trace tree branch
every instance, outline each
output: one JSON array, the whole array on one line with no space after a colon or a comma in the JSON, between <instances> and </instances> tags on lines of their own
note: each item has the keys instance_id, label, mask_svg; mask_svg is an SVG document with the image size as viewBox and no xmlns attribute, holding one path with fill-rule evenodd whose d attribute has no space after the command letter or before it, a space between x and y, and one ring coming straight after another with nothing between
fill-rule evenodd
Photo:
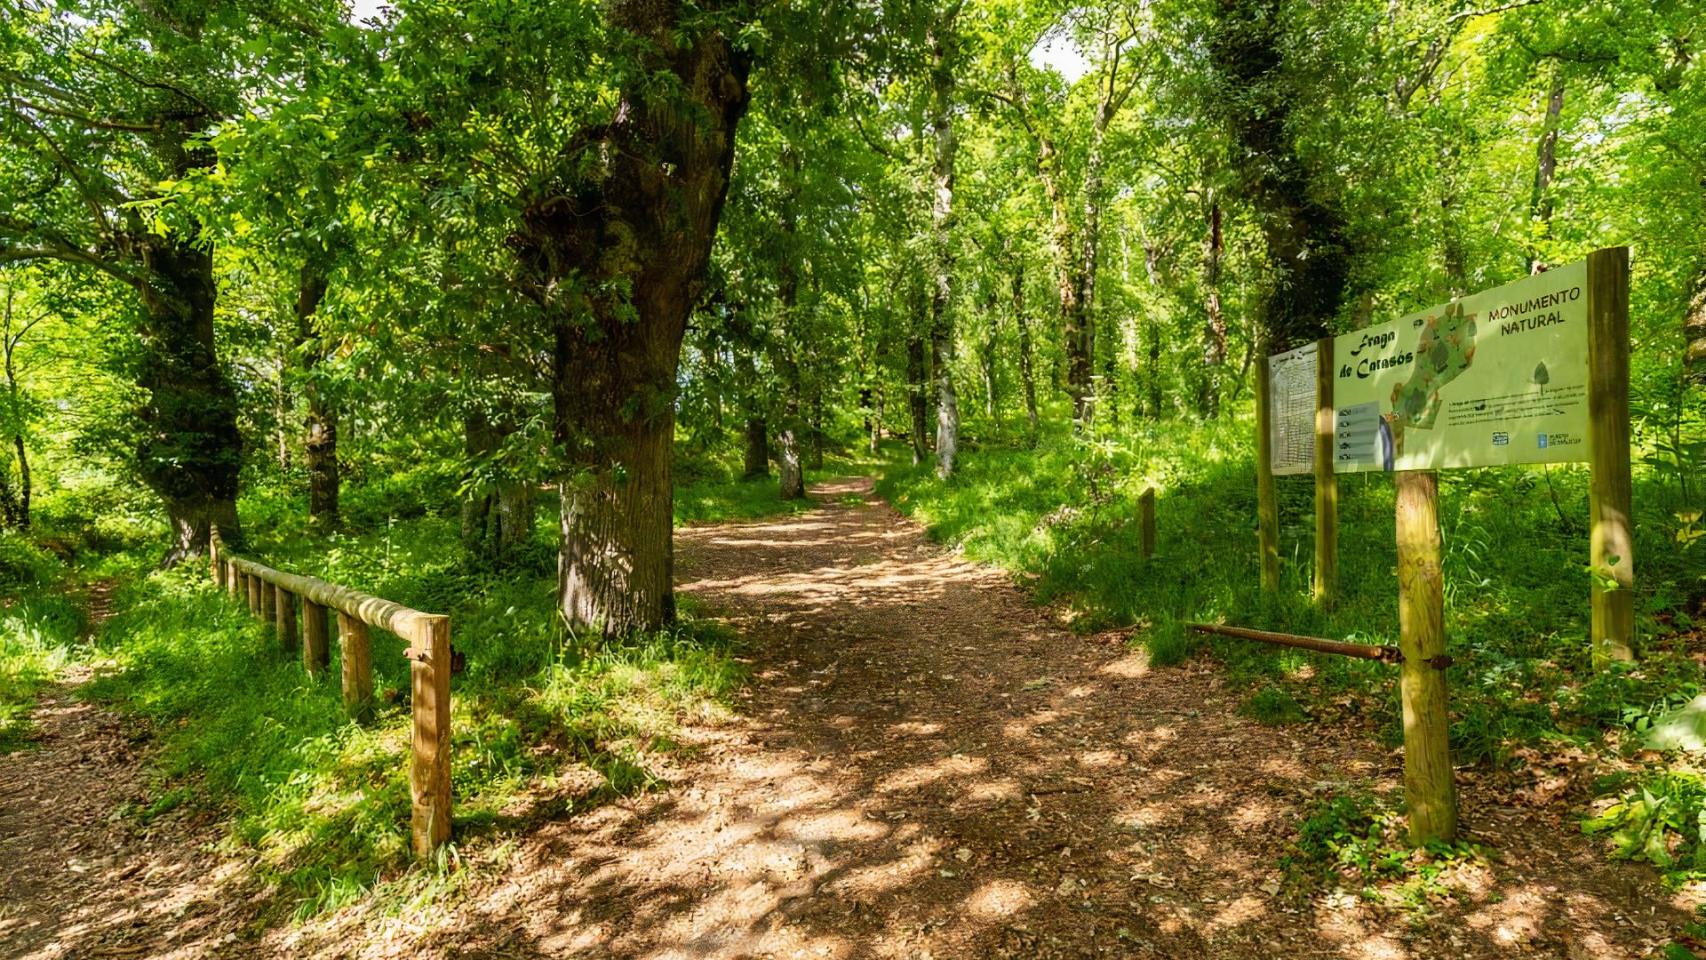
<instances>
[{"instance_id":1,"label":"tree branch","mask_svg":"<svg viewBox=\"0 0 1706 960\"><path fill-rule=\"evenodd\" d=\"M1452 25L1462 21L1484 16L1490 16L1520 8L1537 5L1547 2L1547 0L1514 0L1494 7L1475 10L1462 11L1447 18L1444 22L1448 25Z\"/></svg>"},{"instance_id":2,"label":"tree branch","mask_svg":"<svg viewBox=\"0 0 1706 960\"><path fill-rule=\"evenodd\" d=\"M145 123L113 119L102 120L69 110L40 104L14 96L13 102L35 112L73 120L96 129L136 132L158 132L161 128L158 123Z\"/></svg>"},{"instance_id":3,"label":"tree branch","mask_svg":"<svg viewBox=\"0 0 1706 960\"><path fill-rule=\"evenodd\" d=\"M0 246L0 265L41 260L55 260L94 268L136 289L142 289L143 283L137 276L94 253L69 244L48 239L37 246L19 247Z\"/></svg>"}]
</instances>

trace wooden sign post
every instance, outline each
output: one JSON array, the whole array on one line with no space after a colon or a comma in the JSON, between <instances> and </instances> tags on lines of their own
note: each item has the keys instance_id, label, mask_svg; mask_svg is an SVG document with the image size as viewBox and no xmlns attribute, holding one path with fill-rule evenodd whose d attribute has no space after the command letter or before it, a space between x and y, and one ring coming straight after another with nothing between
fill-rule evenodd
<instances>
[{"instance_id":1,"label":"wooden sign post","mask_svg":"<svg viewBox=\"0 0 1706 960\"><path fill-rule=\"evenodd\" d=\"M1317 342L1316 371L1316 396L1313 470L1315 493L1315 550L1313 588L1313 600L1323 608L1331 608L1336 600L1338 581L1338 541L1337 537L1338 501L1334 444L1336 428L1336 412L1334 404L1334 338L1326 337Z\"/></svg>"},{"instance_id":2,"label":"wooden sign post","mask_svg":"<svg viewBox=\"0 0 1706 960\"><path fill-rule=\"evenodd\" d=\"M1595 666L1635 659L1632 536L1632 487L1630 462L1628 301L1629 297L1629 251L1626 246L1597 250L1587 257L1588 379L1590 484L1591 645Z\"/></svg>"},{"instance_id":3,"label":"wooden sign post","mask_svg":"<svg viewBox=\"0 0 1706 960\"><path fill-rule=\"evenodd\" d=\"M1449 720L1445 669L1448 665L1443 614L1443 586L1437 476L1433 471L1404 471L1396 474L1396 531L1398 568L1401 666L1400 681L1405 753L1405 790L1411 843L1418 845L1455 839L1457 814L1448 739Z\"/></svg>"}]
</instances>

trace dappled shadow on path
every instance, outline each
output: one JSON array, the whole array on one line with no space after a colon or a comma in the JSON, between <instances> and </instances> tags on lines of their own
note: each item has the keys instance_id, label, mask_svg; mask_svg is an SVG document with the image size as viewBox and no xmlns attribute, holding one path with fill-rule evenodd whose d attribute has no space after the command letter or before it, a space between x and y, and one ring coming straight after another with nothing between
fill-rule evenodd
<instances>
[{"instance_id":1,"label":"dappled shadow on path","mask_svg":"<svg viewBox=\"0 0 1706 960\"><path fill-rule=\"evenodd\" d=\"M75 670L69 681L45 693L35 713L34 743L0 758L0 955L17 960L65 960L100 957L190 958L208 956L235 939L231 934L253 913L254 885L241 864L219 858L206 848L223 833L211 818L178 812L139 820L136 815L161 799L140 761L146 731L136 722L75 699L72 685L85 677Z\"/></svg>"},{"instance_id":2,"label":"dappled shadow on path","mask_svg":"<svg viewBox=\"0 0 1706 960\"><path fill-rule=\"evenodd\" d=\"M1645 870L1603 863L1568 827L1502 808L1471 790L1465 799L1465 822L1518 817L1506 861L1472 873L1469 888L1422 919L1348 898L1289 896L1277 867L1304 801L1352 782L1387 791L1399 783L1398 757L1365 739L1320 728L1267 729L1243 721L1211 668L1152 670L1116 638L1079 638L1057 629L999 574L961 561L924 540L916 526L869 498L775 521L694 528L678 534L680 587L752 637L756 676L739 719L687 731L690 748L669 789L555 824L518 853L510 872L457 911L462 956L677 958L811 957L1207 957L1640 956L1642 941L1680 917L1673 909L1649 914L1657 888ZM857 484L817 491L831 497L869 490Z\"/></svg>"}]
</instances>

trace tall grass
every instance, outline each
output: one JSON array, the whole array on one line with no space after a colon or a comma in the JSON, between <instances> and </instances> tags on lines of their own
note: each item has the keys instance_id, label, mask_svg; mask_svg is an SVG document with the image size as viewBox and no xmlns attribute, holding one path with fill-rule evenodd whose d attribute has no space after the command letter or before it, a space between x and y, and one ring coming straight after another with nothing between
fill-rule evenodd
<instances>
[{"instance_id":1,"label":"tall grass","mask_svg":"<svg viewBox=\"0 0 1706 960\"><path fill-rule=\"evenodd\" d=\"M321 678L310 677L263 624L213 588L200 568L147 575L124 590L100 643L116 668L91 685L89 694L153 719L160 745L158 795L133 814L146 820L182 803L201 804L233 816L232 844L252 856L262 876L280 889L278 909L304 915L342 905L382 887L399 895L443 880L444 870L411 868L408 846L408 667L400 640L375 631L373 660L378 709L371 722L359 725L345 717L337 684L338 662ZM430 514L319 540L281 524L251 530L251 552L288 567L452 617L454 646L467 656L467 671L453 679L452 711L456 862L494 850L499 840L539 818L653 785L656 751L670 749L680 718L717 712L743 676L728 635L690 617L675 629L617 644L565 632L556 617L550 551L541 543L509 570L483 570L465 564L453 548L457 531L448 519Z\"/></svg>"},{"instance_id":2,"label":"tall grass","mask_svg":"<svg viewBox=\"0 0 1706 960\"><path fill-rule=\"evenodd\" d=\"M959 475L944 484L925 466L891 463L877 490L926 525L933 536L1028 579L1039 602L1062 605L1084 631L1128 627L1161 667L1206 650L1225 664L1233 677L1272 700L1282 691L1304 703L1323 703L1353 692L1364 701L1358 710L1390 739L1399 737L1392 670L1381 665L1190 634L1184 624L1203 619L1383 644L1397 643L1393 488L1389 477L1377 474L1340 477L1341 599L1329 613L1307 601L1313 556L1312 484L1309 478L1279 478L1283 582L1275 597L1260 592L1255 533L1256 493L1249 412L1215 423L1147 423L1090 441L1052 432L1033 450L991 446L962 458ZM1595 675L1588 664L1587 479L1585 468L1448 471L1440 476L1448 632L1453 656L1454 743L1461 761L1502 760L1513 745L1552 735L1596 737L1605 717L1699 678L1700 670L1667 640L1702 592L1706 553L1676 547L1668 496L1648 471L1637 471L1637 550L1640 627L1653 652L1640 668ZM1136 497L1149 485L1157 488L1157 553L1144 560L1137 543Z\"/></svg>"}]
</instances>

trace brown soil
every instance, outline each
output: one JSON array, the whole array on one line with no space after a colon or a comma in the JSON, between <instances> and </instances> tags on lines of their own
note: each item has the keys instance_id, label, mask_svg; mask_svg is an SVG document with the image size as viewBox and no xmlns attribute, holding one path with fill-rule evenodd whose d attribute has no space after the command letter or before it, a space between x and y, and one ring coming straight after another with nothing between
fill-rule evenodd
<instances>
[{"instance_id":1,"label":"brown soil","mask_svg":"<svg viewBox=\"0 0 1706 960\"><path fill-rule=\"evenodd\" d=\"M1608 863L1574 827L1569 806L1542 782L1519 804L1508 784L1464 777L1462 816L1472 838L1501 852L1497 861L1450 874L1456 893L1416 907L1377 906L1348 893L1296 891L1277 867L1308 800L1353 786L1383 792L1399 787L1398 758L1364 734L1325 724L1268 729L1237 716L1240 698L1208 664L1153 670L1118 637L1080 638L1061 629L998 573L954 558L869 494L868 480L818 487L828 504L807 514L764 522L691 528L677 534L680 586L750 637L755 677L735 719L691 725L667 775L674 786L551 823L521 840L505 868L449 903L390 917L355 911L244 943L241 956L716 958L1255 957L1492 957L1629 958L1649 956L1687 916L1643 866ZM84 793L90 813L48 830L67 753L54 757L45 749L0 760L8 842L39 862L45 836L66 849L106 836L98 813L115 799ZM35 896L10 872L2 939L20 929L69 930L81 906L33 916L56 898ZM44 798L30 817L15 815L19 763L34 764ZM160 914L118 886L103 893L111 909ZM218 919L196 937L208 953L221 953ZM55 956L31 947L4 955Z\"/></svg>"},{"instance_id":2,"label":"brown soil","mask_svg":"<svg viewBox=\"0 0 1706 960\"><path fill-rule=\"evenodd\" d=\"M233 943L237 913L219 894L242 871L206 850L224 834L219 824L206 818L167 815L144 825L128 812L146 808L160 797L145 772L147 730L112 713L75 699L74 689L89 678L88 670L79 668L42 696L33 718L32 744L0 757L0 956L22 960L204 956L211 945ZM95 630L111 616L113 583L101 580L88 586L87 603L89 626Z\"/></svg>"}]
</instances>

